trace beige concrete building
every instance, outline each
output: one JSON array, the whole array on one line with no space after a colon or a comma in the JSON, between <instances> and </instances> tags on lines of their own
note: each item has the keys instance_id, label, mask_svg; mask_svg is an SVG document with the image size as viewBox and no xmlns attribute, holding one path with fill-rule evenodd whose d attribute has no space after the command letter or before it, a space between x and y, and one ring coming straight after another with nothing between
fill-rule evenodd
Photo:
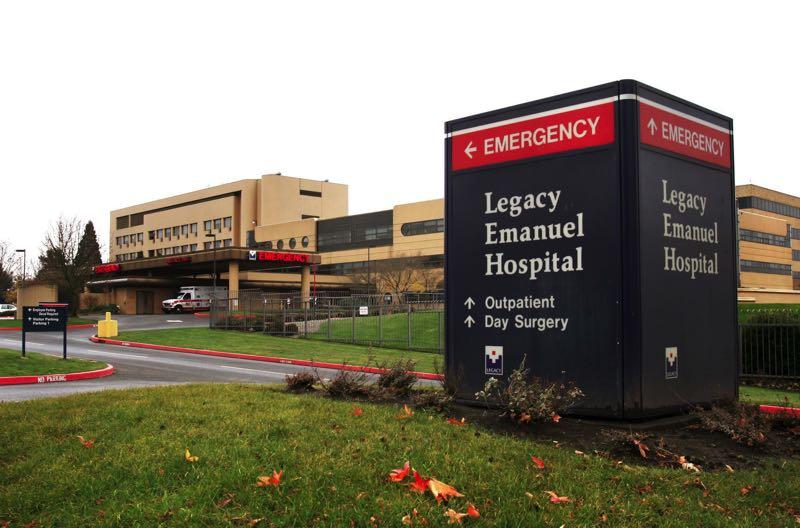
<instances>
[{"instance_id":1,"label":"beige concrete building","mask_svg":"<svg viewBox=\"0 0 800 528\"><path fill-rule=\"evenodd\" d=\"M738 210L739 242L739 290L738 295L740 302L800 303L800 198L755 185L738 185L736 191Z\"/></svg>"},{"instance_id":2,"label":"beige concrete building","mask_svg":"<svg viewBox=\"0 0 800 528\"><path fill-rule=\"evenodd\" d=\"M234 290L254 288L275 291L299 290L307 297L315 290L367 288L379 292L387 288L390 281L394 288L407 284L409 290L430 290L440 285L442 279L444 214L443 199L394 206L391 210L348 216L348 186L329 182L289 177L276 174L231 183L112 211L111 219L109 264L95 268L95 276L89 285L92 291L102 293L108 303L119 305L122 313L157 313L162 300L174 296L180 286L210 284L216 267L219 284ZM405 266L412 265L418 271L400 283L389 280L389 264L402 261Z\"/></svg>"}]
</instances>

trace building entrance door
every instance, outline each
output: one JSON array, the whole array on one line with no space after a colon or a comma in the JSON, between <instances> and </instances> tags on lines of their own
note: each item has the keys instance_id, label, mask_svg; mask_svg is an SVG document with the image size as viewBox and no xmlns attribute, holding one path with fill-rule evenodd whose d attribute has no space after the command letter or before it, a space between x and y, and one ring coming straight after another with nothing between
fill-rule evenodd
<instances>
[{"instance_id":1,"label":"building entrance door","mask_svg":"<svg viewBox=\"0 0 800 528\"><path fill-rule=\"evenodd\" d=\"M136 291L136 315L150 315L154 314L154 293L151 291Z\"/></svg>"}]
</instances>

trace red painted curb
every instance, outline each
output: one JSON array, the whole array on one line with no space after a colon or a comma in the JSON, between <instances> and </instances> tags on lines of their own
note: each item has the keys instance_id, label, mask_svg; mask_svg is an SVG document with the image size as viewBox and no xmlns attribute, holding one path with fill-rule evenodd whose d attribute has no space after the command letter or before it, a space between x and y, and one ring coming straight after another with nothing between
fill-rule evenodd
<instances>
[{"instance_id":1,"label":"red painted curb","mask_svg":"<svg viewBox=\"0 0 800 528\"><path fill-rule=\"evenodd\" d=\"M373 374L379 374L387 372L387 370L374 367L351 365L285 358L228 352L161 345L105 339L94 336L89 338L92 342L105 344L139 348L214 356L293 365L339 370L362 372ZM439 381L445 379L440 375L423 372L411 372L419 379Z\"/></svg>"},{"instance_id":2,"label":"red painted curb","mask_svg":"<svg viewBox=\"0 0 800 528\"><path fill-rule=\"evenodd\" d=\"M782 415L800 418L800 408L784 407L780 406L766 405L760 405L759 408L760 411L768 414L778 415Z\"/></svg>"},{"instance_id":3,"label":"red painted curb","mask_svg":"<svg viewBox=\"0 0 800 528\"><path fill-rule=\"evenodd\" d=\"M207 312L194 312L193 315L194 317L203 318L209 318L210 316L211 315Z\"/></svg>"},{"instance_id":4,"label":"red painted curb","mask_svg":"<svg viewBox=\"0 0 800 528\"><path fill-rule=\"evenodd\" d=\"M68 382L105 377L114 374L115 370L113 366L109 364L105 368L97 370L64 374L52 374L40 375L0 377L0 385L35 384L62 382Z\"/></svg>"},{"instance_id":5,"label":"red painted curb","mask_svg":"<svg viewBox=\"0 0 800 528\"><path fill-rule=\"evenodd\" d=\"M67 328L68 330L81 329L93 328L97 326L96 324L79 324L75 325L68 325ZM0 327L0 331L22 331L22 327Z\"/></svg>"}]
</instances>

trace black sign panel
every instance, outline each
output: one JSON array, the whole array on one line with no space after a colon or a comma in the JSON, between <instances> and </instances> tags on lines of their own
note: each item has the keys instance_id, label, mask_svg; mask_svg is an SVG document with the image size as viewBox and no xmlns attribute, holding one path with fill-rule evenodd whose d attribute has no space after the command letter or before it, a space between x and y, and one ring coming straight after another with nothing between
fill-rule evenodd
<instances>
[{"instance_id":1,"label":"black sign panel","mask_svg":"<svg viewBox=\"0 0 800 528\"><path fill-rule=\"evenodd\" d=\"M44 306L39 306L35 307L23 307L23 332L65 332L67 327L68 315L68 311L67 307L58 306L54 307Z\"/></svg>"},{"instance_id":2,"label":"black sign panel","mask_svg":"<svg viewBox=\"0 0 800 528\"><path fill-rule=\"evenodd\" d=\"M619 82L447 123L446 128L446 290L447 331L446 376L456 385L458 399L470 402L490 377L504 379L523 362L535 377L575 382L586 395L576 414L631 418L667 413L690 404L730 399L736 396L735 269L732 158L724 158L732 144L729 120L690 105L670 97L633 81ZM639 143L641 129L652 133L646 145ZM640 96L650 104L640 115Z\"/></svg>"}]
</instances>

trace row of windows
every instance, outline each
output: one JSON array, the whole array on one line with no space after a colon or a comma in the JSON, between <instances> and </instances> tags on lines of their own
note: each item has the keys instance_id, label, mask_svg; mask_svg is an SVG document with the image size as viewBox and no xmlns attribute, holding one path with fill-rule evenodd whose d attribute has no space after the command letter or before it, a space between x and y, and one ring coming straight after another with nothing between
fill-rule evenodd
<instances>
[{"instance_id":1,"label":"row of windows","mask_svg":"<svg viewBox=\"0 0 800 528\"><path fill-rule=\"evenodd\" d=\"M741 260L740 263L740 267L741 271L783 275L791 275L792 273L791 265L757 261Z\"/></svg>"},{"instance_id":2,"label":"row of windows","mask_svg":"<svg viewBox=\"0 0 800 528\"><path fill-rule=\"evenodd\" d=\"M222 247L232 247L232 239L225 239L223 240L216 240L212 242L204 242L204 250L209 250L214 248L218 249Z\"/></svg>"},{"instance_id":3,"label":"row of windows","mask_svg":"<svg viewBox=\"0 0 800 528\"><path fill-rule=\"evenodd\" d=\"M116 223L117 229L121 229L143 225L144 221L144 213L137 213L135 214L122 216L116 218Z\"/></svg>"},{"instance_id":4,"label":"row of windows","mask_svg":"<svg viewBox=\"0 0 800 528\"><path fill-rule=\"evenodd\" d=\"M318 233L318 238L317 242L319 250L324 251L326 247L329 247L357 242L371 241L392 240L392 229L391 225L382 225L380 226L356 227L352 229L340 230L324 233Z\"/></svg>"},{"instance_id":5,"label":"row of windows","mask_svg":"<svg viewBox=\"0 0 800 528\"><path fill-rule=\"evenodd\" d=\"M740 240L785 247L789 247L790 243L789 238L785 236L762 232L744 229L740 229L739 232Z\"/></svg>"},{"instance_id":6,"label":"row of windows","mask_svg":"<svg viewBox=\"0 0 800 528\"><path fill-rule=\"evenodd\" d=\"M792 227L790 227L790 237L791 239L800 240L800 229Z\"/></svg>"},{"instance_id":7,"label":"row of windows","mask_svg":"<svg viewBox=\"0 0 800 528\"><path fill-rule=\"evenodd\" d=\"M232 229L232 217L226 217L210 220L204 220L204 231L209 232L212 230L212 227L219 232L221 232L223 228L230 230Z\"/></svg>"},{"instance_id":8,"label":"row of windows","mask_svg":"<svg viewBox=\"0 0 800 528\"><path fill-rule=\"evenodd\" d=\"M115 258L117 262L124 262L138 259L143 258L143 251L127 253L117 254Z\"/></svg>"},{"instance_id":9,"label":"row of windows","mask_svg":"<svg viewBox=\"0 0 800 528\"><path fill-rule=\"evenodd\" d=\"M198 225L196 222L191 224L185 224L181 226L176 226L148 231L148 236L149 240L154 241L170 240L173 238L180 239L182 236L187 238L190 234L196 236L197 236Z\"/></svg>"},{"instance_id":10,"label":"row of windows","mask_svg":"<svg viewBox=\"0 0 800 528\"><path fill-rule=\"evenodd\" d=\"M410 236L434 233L444 232L444 218L438 219L406 223L402 224L401 229L401 234L405 236Z\"/></svg>"},{"instance_id":11,"label":"row of windows","mask_svg":"<svg viewBox=\"0 0 800 528\"><path fill-rule=\"evenodd\" d=\"M185 244L187 245L169 247L167 248L161 248L148 251L148 257L154 257L177 255L183 253L188 253L197 251L199 245L195 244Z\"/></svg>"},{"instance_id":12,"label":"row of windows","mask_svg":"<svg viewBox=\"0 0 800 528\"><path fill-rule=\"evenodd\" d=\"M134 234L121 236L116 237L116 245L119 247L132 245L143 244L144 237L144 233L138 233Z\"/></svg>"},{"instance_id":13,"label":"row of windows","mask_svg":"<svg viewBox=\"0 0 800 528\"><path fill-rule=\"evenodd\" d=\"M284 240L278 240L274 245L272 241L268 241L261 244L261 246L268 250L275 248L279 250L283 250L285 246ZM310 238L308 236L304 236L300 239L300 243L303 248L307 248L310 242ZM297 239L293 237L288 240L288 245L289 249L295 249L297 246Z\"/></svg>"},{"instance_id":14,"label":"row of windows","mask_svg":"<svg viewBox=\"0 0 800 528\"><path fill-rule=\"evenodd\" d=\"M754 196L737 198L738 209L747 209L752 208L775 213L796 218L800 218L800 207L793 206Z\"/></svg>"}]
</instances>

